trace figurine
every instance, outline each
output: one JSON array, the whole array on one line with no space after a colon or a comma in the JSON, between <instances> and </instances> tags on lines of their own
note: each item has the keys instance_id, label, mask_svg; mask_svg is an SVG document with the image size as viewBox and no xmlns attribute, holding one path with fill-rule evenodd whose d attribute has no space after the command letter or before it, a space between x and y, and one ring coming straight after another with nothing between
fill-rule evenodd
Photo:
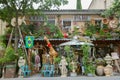
<instances>
[{"instance_id":1,"label":"figurine","mask_svg":"<svg viewBox=\"0 0 120 80\"><path fill-rule=\"evenodd\" d=\"M111 65L113 59L112 58L108 53L104 59L106 61L107 65L104 69L105 76L112 76L113 74L113 67Z\"/></svg>"},{"instance_id":2,"label":"figurine","mask_svg":"<svg viewBox=\"0 0 120 80\"><path fill-rule=\"evenodd\" d=\"M116 48L114 51L114 52L111 53L114 63L117 68L118 72L120 72L120 67L118 62L119 58L118 53Z\"/></svg>"},{"instance_id":3,"label":"figurine","mask_svg":"<svg viewBox=\"0 0 120 80\"><path fill-rule=\"evenodd\" d=\"M21 73L21 68L20 67L25 65L25 59L22 57L20 57L18 61L19 71L18 75L19 73L19 77L23 77Z\"/></svg>"},{"instance_id":4,"label":"figurine","mask_svg":"<svg viewBox=\"0 0 120 80\"><path fill-rule=\"evenodd\" d=\"M68 64L64 56L63 55L59 65L61 72L61 77L66 77L67 75L67 71L68 71L66 67Z\"/></svg>"},{"instance_id":5,"label":"figurine","mask_svg":"<svg viewBox=\"0 0 120 80\"><path fill-rule=\"evenodd\" d=\"M39 72L39 67L41 66L40 63L40 58L37 52L35 54L35 67L37 72Z\"/></svg>"}]
</instances>

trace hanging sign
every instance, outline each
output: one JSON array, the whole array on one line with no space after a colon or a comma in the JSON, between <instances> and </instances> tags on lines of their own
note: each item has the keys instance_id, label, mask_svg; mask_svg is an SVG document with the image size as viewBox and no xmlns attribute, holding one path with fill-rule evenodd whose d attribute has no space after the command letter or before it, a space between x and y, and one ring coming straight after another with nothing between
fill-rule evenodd
<instances>
[{"instance_id":1,"label":"hanging sign","mask_svg":"<svg viewBox=\"0 0 120 80\"><path fill-rule=\"evenodd\" d=\"M26 36L25 39L25 44L26 48L32 48L34 45L34 37L32 36Z\"/></svg>"}]
</instances>

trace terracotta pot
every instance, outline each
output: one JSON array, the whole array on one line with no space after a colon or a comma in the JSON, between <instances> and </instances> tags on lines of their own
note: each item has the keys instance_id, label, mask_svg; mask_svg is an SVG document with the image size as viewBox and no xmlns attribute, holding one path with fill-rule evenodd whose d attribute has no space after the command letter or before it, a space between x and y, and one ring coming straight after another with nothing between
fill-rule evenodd
<instances>
[{"instance_id":1,"label":"terracotta pot","mask_svg":"<svg viewBox=\"0 0 120 80\"><path fill-rule=\"evenodd\" d=\"M97 66L96 71L97 75L99 76L103 76L104 72L104 67L102 65L98 65L100 66Z\"/></svg>"},{"instance_id":2,"label":"terracotta pot","mask_svg":"<svg viewBox=\"0 0 120 80\"><path fill-rule=\"evenodd\" d=\"M113 69L111 65L107 65L104 69L105 76L109 76L113 75Z\"/></svg>"}]
</instances>

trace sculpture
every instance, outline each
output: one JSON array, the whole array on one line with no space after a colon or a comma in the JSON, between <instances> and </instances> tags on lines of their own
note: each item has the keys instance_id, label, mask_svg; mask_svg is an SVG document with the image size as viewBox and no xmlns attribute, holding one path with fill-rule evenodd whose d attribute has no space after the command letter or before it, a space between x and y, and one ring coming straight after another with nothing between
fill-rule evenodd
<instances>
[{"instance_id":1,"label":"sculpture","mask_svg":"<svg viewBox=\"0 0 120 80\"><path fill-rule=\"evenodd\" d=\"M120 67L118 62L119 58L117 51L117 49L115 49L115 51L111 53L112 57L113 60L115 65L117 68L118 72L120 72Z\"/></svg>"},{"instance_id":2,"label":"sculpture","mask_svg":"<svg viewBox=\"0 0 120 80\"><path fill-rule=\"evenodd\" d=\"M63 55L59 65L61 73L61 77L66 77L67 75L67 71L68 71L66 67L68 64L64 56Z\"/></svg>"},{"instance_id":3,"label":"sculpture","mask_svg":"<svg viewBox=\"0 0 120 80\"><path fill-rule=\"evenodd\" d=\"M110 64L112 63L112 58L108 53L104 59L106 61L107 65L104 69L105 76L112 76L113 74L113 68Z\"/></svg>"},{"instance_id":4,"label":"sculpture","mask_svg":"<svg viewBox=\"0 0 120 80\"><path fill-rule=\"evenodd\" d=\"M19 71L18 75L19 73L19 77L23 77L21 73L21 71L22 71L20 67L25 65L25 59L22 57L20 57L18 61Z\"/></svg>"}]
</instances>

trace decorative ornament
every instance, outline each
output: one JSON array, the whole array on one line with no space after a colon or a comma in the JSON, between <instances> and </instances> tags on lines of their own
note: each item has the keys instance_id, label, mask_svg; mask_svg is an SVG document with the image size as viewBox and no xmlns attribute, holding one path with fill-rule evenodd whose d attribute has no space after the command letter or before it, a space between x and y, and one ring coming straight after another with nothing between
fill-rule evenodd
<instances>
[{"instance_id":1,"label":"decorative ornament","mask_svg":"<svg viewBox=\"0 0 120 80\"><path fill-rule=\"evenodd\" d=\"M118 26L118 22L115 18L114 20L110 20L109 24L109 28L113 28L113 29L118 27L117 24Z\"/></svg>"},{"instance_id":2,"label":"decorative ornament","mask_svg":"<svg viewBox=\"0 0 120 80\"><path fill-rule=\"evenodd\" d=\"M25 19L25 17L18 17L18 23L19 27L22 23L26 24ZM15 17L11 19L11 25L15 27L16 25L16 18Z\"/></svg>"},{"instance_id":3,"label":"decorative ornament","mask_svg":"<svg viewBox=\"0 0 120 80\"><path fill-rule=\"evenodd\" d=\"M108 19L104 18L102 21L103 24L108 24L109 23Z\"/></svg>"},{"instance_id":4,"label":"decorative ornament","mask_svg":"<svg viewBox=\"0 0 120 80\"><path fill-rule=\"evenodd\" d=\"M49 48L50 49L49 53L54 59L58 54L54 49L51 44L48 38L45 36L44 39L47 43L47 45Z\"/></svg>"},{"instance_id":5,"label":"decorative ornament","mask_svg":"<svg viewBox=\"0 0 120 80\"><path fill-rule=\"evenodd\" d=\"M51 43L49 43L46 45L50 48L52 46Z\"/></svg>"},{"instance_id":6,"label":"decorative ornament","mask_svg":"<svg viewBox=\"0 0 120 80\"><path fill-rule=\"evenodd\" d=\"M94 26L95 24L95 20L93 19L91 19L91 22Z\"/></svg>"}]
</instances>

